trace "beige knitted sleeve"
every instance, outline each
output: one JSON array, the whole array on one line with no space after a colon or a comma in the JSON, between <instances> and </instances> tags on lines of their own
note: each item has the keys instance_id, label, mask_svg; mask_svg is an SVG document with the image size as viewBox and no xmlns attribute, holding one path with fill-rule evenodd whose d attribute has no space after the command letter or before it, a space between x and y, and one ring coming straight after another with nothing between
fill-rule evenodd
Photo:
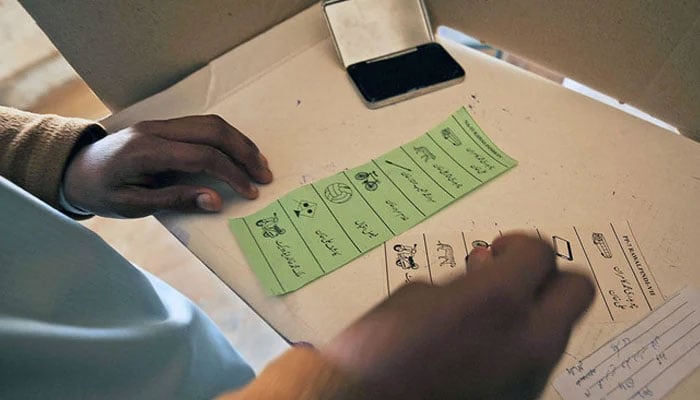
<instances>
[{"instance_id":1,"label":"beige knitted sleeve","mask_svg":"<svg viewBox=\"0 0 700 400\"><path fill-rule=\"evenodd\" d=\"M100 139L106 135L104 129L94 122L80 119L66 118L53 115L38 115L0 106L0 174L55 208L65 212L59 205L59 191L65 167L76 149Z\"/></svg>"}]
</instances>

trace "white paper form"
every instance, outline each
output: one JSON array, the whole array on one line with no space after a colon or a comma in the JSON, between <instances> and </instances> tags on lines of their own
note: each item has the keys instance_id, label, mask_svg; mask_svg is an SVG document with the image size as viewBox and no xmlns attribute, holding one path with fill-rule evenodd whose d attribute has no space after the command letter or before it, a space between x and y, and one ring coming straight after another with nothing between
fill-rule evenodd
<instances>
[{"instance_id":1,"label":"white paper form","mask_svg":"<svg viewBox=\"0 0 700 400\"><path fill-rule=\"evenodd\" d=\"M559 268L588 275L596 285L597 297L586 318L587 322L634 322L662 304L664 300L651 270L636 239L630 222L607 222L555 227L544 225L520 230L549 242L555 250ZM465 257L475 246L488 247L494 238L502 235L504 230L496 228L491 230L437 231L418 233L409 232L395 237L384 244L387 296L406 282L417 280L439 285L466 273Z\"/></svg>"},{"instance_id":2,"label":"white paper form","mask_svg":"<svg viewBox=\"0 0 700 400\"><path fill-rule=\"evenodd\" d=\"M660 399L700 365L700 290L693 288L686 288L661 306L655 311L604 345L588 357L571 366L554 381L554 387L565 400L594 399L628 400L637 399Z\"/></svg>"}]
</instances>

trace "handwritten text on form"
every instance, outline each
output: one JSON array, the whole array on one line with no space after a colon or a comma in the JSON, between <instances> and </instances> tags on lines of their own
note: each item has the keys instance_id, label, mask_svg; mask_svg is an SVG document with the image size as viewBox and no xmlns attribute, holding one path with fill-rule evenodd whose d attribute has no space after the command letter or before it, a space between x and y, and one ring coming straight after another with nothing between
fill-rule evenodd
<instances>
[{"instance_id":1,"label":"handwritten text on form","mask_svg":"<svg viewBox=\"0 0 700 400\"><path fill-rule=\"evenodd\" d=\"M622 399L626 400L651 399L660 399L684 378L700 366L700 289L685 289L664 304L658 307L655 311L609 342L585 359L568 368L554 382L555 389L566 399Z\"/></svg>"}]
</instances>

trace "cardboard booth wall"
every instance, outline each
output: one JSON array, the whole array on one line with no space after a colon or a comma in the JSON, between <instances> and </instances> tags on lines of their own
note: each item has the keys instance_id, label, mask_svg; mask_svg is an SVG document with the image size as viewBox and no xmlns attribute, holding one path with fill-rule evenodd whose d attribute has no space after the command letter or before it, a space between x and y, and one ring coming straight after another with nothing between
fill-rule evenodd
<instances>
[{"instance_id":1,"label":"cardboard booth wall","mask_svg":"<svg viewBox=\"0 0 700 400\"><path fill-rule=\"evenodd\" d=\"M633 105L678 127L683 134L700 141L700 0L646 1L624 0L594 3L575 0L547 1L425 0L433 27L447 25L551 68ZM38 0L20 0L23 5L97 95L115 112L172 85L217 57L313 4L313 0L228 1L224 0L173 2L131 0L86 2L79 0L52 2Z\"/></svg>"}]
</instances>

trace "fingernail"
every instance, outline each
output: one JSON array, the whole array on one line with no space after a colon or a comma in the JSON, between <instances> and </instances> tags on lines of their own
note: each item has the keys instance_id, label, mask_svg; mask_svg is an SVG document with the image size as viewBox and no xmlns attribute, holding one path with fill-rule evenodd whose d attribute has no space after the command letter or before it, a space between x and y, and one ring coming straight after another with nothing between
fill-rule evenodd
<instances>
[{"instance_id":1,"label":"fingernail","mask_svg":"<svg viewBox=\"0 0 700 400\"><path fill-rule=\"evenodd\" d=\"M211 195L207 193L202 193L197 196L196 201L198 207L203 210L211 212L218 211Z\"/></svg>"}]
</instances>

